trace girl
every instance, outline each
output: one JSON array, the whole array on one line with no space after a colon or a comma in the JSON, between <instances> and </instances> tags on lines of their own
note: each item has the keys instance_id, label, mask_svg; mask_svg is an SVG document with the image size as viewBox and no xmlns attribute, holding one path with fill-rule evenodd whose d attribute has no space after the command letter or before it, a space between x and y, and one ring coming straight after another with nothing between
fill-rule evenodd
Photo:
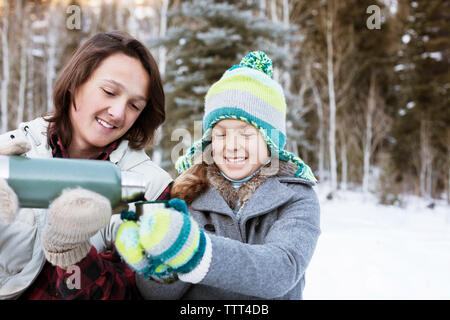
<instances>
[{"instance_id":1,"label":"girl","mask_svg":"<svg viewBox=\"0 0 450 320\"><path fill-rule=\"evenodd\" d=\"M152 200L166 196L172 179L167 173L153 163L143 149L152 140L157 129L165 119L163 88L156 62L146 47L124 32L108 32L95 35L89 39L76 51L58 77L53 91L54 111L49 115L21 124L18 129L0 136L0 153L5 154L23 154L29 157L58 158L79 158L112 161L122 170L129 170L143 174L147 180L146 199ZM96 193L80 189L66 191L52 203L48 210L20 209L13 220L17 207L17 197L4 180L0 182L0 298L7 299L19 298L30 299L112 299L139 297L131 270L120 262L117 255L101 255L97 254L114 248L112 243L120 220L111 215L111 208L108 200ZM73 271L69 273L64 269L76 264L81 270L80 288L70 289L66 282Z\"/></svg>"},{"instance_id":2,"label":"girl","mask_svg":"<svg viewBox=\"0 0 450 320\"><path fill-rule=\"evenodd\" d=\"M193 145L187 154L178 160L176 166L181 175L176 179L171 192L171 197L182 199L188 204L187 209L176 199L169 201L168 206L173 208L153 210L148 206L138 223L128 221L119 228L116 245L120 254L138 273L137 284L143 296L148 299L301 299L305 283L305 271L311 259L320 233L318 200L312 186L317 182L309 167L299 158L283 149L286 137L285 121L286 109L285 99L280 85L272 79L272 61L262 52L256 51L243 58L240 64L229 69L209 90L206 96L203 123L205 132L202 139Z\"/></svg>"}]
</instances>

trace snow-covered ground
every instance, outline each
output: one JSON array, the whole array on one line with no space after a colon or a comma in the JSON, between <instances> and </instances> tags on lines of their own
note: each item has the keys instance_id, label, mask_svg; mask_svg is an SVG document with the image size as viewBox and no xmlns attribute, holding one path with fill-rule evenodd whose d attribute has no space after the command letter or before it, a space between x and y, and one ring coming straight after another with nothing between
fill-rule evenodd
<instances>
[{"instance_id":1,"label":"snow-covered ground","mask_svg":"<svg viewBox=\"0 0 450 320\"><path fill-rule=\"evenodd\" d=\"M333 200L326 200L326 189L316 188L321 204L321 234L312 260L306 272L306 285L304 291L304 299L326 300L331 299L408 299L450 299L450 206L444 201L437 203L434 209L426 208L428 202L416 197L408 198L406 208L379 205L373 196L364 197L360 192L350 192L341 193Z\"/></svg>"}]
</instances>

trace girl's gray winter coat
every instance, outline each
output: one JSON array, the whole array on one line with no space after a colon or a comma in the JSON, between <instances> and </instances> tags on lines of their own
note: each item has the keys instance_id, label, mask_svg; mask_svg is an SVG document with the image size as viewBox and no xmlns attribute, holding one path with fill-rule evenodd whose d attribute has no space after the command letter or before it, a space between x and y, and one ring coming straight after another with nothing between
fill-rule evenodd
<instances>
[{"instance_id":1,"label":"girl's gray winter coat","mask_svg":"<svg viewBox=\"0 0 450 320\"><path fill-rule=\"evenodd\" d=\"M137 284L145 299L302 299L302 294L305 284L305 272L314 252L320 233L320 209L318 200L311 182L292 176L296 169L288 163L280 161L280 169L273 174L259 173L241 186L236 193L230 182L222 176L215 165L209 166L207 170L208 189L194 200L189 207L189 211L199 224L210 236L212 244L212 258L209 270L204 279L198 284L189 284L179 280L169 284L145 279L141 276L137 276ZM240 204L236 215L232 210L236 202Z\"/></svg>"}]
</instances>

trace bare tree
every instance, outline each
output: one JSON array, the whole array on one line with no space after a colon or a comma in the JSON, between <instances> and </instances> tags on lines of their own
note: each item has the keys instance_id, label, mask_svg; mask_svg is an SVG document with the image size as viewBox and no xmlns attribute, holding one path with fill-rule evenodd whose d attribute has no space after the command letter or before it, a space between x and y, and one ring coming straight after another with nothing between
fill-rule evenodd
<instances>
[{"instance_id":1,"label":"bare tree","mask_svg":"<svg viewBox=\"0 0 450 320\"><path fill-rule=\"evenodd\" d=\"M46 102L47 111L51 111L53 108L52 94L53 90L53 85L56 78L56 71L59 61L63 37L62 39L60 30L65 27L65 17L64 15L65 11L62 4L56 0L52 0L47 10L47 17L48 27L46 37L47 41L46 52L46 80L47 104Z\"/></svg>"},{"instance_id":2,"label":"bare tree","mask_svg":"<svg viewBox=\"0 0 450 320\"><path fill-rule=\"evenodd\" d=\"M329 149L330 171L330 180L331 192L335 192L337 189L337 175L336 152L336 144L335 140L336 134L336 102L335 87L334 83L335 73L333 59L334 54L333 41L333 22L335 14L334 9L331 5L331 0L327 6L326 29L327 64L328 93L329 97Z\"/></svg>"},{"instance_id":3,"label":"bare tree","mask_svg":"<svg viewBox=\"0 0 450 320\"><path fill-rule=\"evenodd\" d=\"M340 143L340 148L341 170L341 179L340 186L341 190L347 190L348 182L348 167L347 146L347 137L348 133L346 129L346 128L341 126L338 130L338 134Z\"/></svg>"},{"instance_id":4,"label":"bare tree","mask_svg":"<svg viewBox=\"0 0 450 320\"><path fill-rule=\"evenodd\" d=\"M355 42L352 30L350 26L346 26L340 21L337 13L341 8L345 6L345 2L328 1L316 6L313 10L313 16L315 16L317 35L311 39L312 43L308 47L313 63L313 94L315 103L318 107L317 112L319 119L319 129L318 135L322 136L325 132L325 122L324 115L327 114L328 118L328 134L326 143L328 148L328 161L330 192L333 193L337 190L338 185L337 176L337 145L336 140L337 128L338 117L341 117L338 111L343 108L347 108L351 105L353 97L351 91L354 80L357 74L358 66L351 63L351 57L355 52ZM328 110L325 110L322 105L328 99ZM319 137L319 148L323 148L326 142L321 142ZM325 165L319 163L319 167L324 167ZM326 158L320 155L319 160ZM320 90L322 87L327 89Z\"/></svg>"},{"instance_id":5,"label":"bare tree","mask_svg":"<svg viewBox=\"0 0 450 320\"><path fill-rule=\"evenodd\" d=\"M312 76L311 72L312 62L308 62L306 65L306 73L307 79L311 87L312 92L314 101L316 106L316 111L318 118L318 125L317 136L319 141L318 164L318 169L319 177L323 178L324 171L325 157L325 142L326 144L325 135L325 129L324 108L321 96L315 81Z\"/></svg>"},{"instance_id":6,"label":"bare tree","mask_svg":"<svg viewBox=\"0 0 450 320\"><path fill-rule=\"evenodd\" d=\"M21 17L22 25L20 47L21 52L20 55L20 73L19 77L18 100L18 107L16 121L16 126L17 126L24 121L24 114L26 93L27 75L27 64L28 60L29 48L28 29L29 27L28 18L23 19L23 17Z\"/></svg>"},{"instance_id":7,"label":"bare tree","mask_svg":"<svg viewBox=\"0 0 450 320\"><path fill-rule=\"evenodd\" d=\"M266 15L267 5L267 1L265 0L259 0L259 11L260 9L259 14L260 16L264 16Z\"/></svg>"},{"instance_id":8,"label":"bare tree","mask_svg":"<svg viewBox=\"0 0 450 320\"><path fill-rule=\"evenodd\" d=\"M161 37L165 36L165 35L167 31L167 15L169 4L169 0L163 0L161 4L161 7L159 11L160 13L160 17L159 36ZM159 63L159 67L161 74L162 78L163 76L163 79L166 71L166 58L167 52L166 47L162 46L158 49Z\"/></svg>"},{"instance_id":9,"label":"bare tree","mask_svg":"<svg viewBox=\"0 0 450 320\"><path fill-rule=\"evenodd\" d=\"M277 4L277 0L270 0L270 13L271 21L278 23L279 19L278 16ZM280 73L278 69L279 68L274 68L273 73L273 79L278 82L279 82L280 78Z\"/></svg>"},{"instance_id":10,"label":"bare tree","mask_svg":"<svg viewBox=\"0 0 450 320\"><path fill-rule=\"evenodd\" d=\"M26 118L28 119L32 119L33 117L34 105L34 76L35 78L34 71L34 58L33 53L32 55L30 51L30 54L28 54L27 61L28 68L27 69L27 75L28 80L26 86L27 86L26 93Z\"/></svg>"},{"instance_id":11,"label":"bare tree","mask_svg":"<svg viewBox=\"0 0 450 320\"><path fill-rule=\"evenodd\" d=\"M277 0L270 0L270 5L271 19L272 21L277 22L279 21L277 11Z\"/></svg>"},{"instance_id":12,"label":"bare tree","mask_svg":"<svg viewBox=\"0 0 450 320\"><path fill-rule=\"evenodd\" d=\"M290 13L290 8L289 1L287 0L283 0L282 5L283 18L282 23L285 29L288 30L290 27L290 19L289 21ZM291 89L292 81L291 76L288 70L284 70L281 77L282 78L282 82L283 88L289 92L291 91ZM285 50L285 52L291 52L289 41L284 44Z\"/></svg>"},{"instance_id":13,"label":"bare tree","mask_svg":"<svg viewBox=\"0 0 450 320\"><path fill-rule=\"evenodd\" d=\"M355 125L351 131L353 135L360 141L360 153L362 156L362 188L363 192L368 192L371 184L370 177L371 160L377 148L388 133L392 124L392 120L384 111L385 108L382 97L378 91L376 73L372 68L370 75L369 85L367 93L362 93L355 97L356 101L355 107L358 111L346 116L353 119Z\"/></svg>"},{"instance_id":14,"label":"bare tree","mask_svg":"<svg viewBox=\"0 0 450 320\"><path fill-rule=\"evenodd\" d=\"M376 100L375 91L375 85L376 87L375 78L375 74L372 70L370 81L370 84L367 105L366 120L366 124L365 137L363 145L363 181L362 188L363 192L367 192L369 185L369 177L370 161L372 141L372 127L373 115L376 105L375 98Z\"/></svg>"},{"instance_id":15,"label":"bare tree","mask_svg":"<svg viewBox=\"0 0 450 320\"><path fill-rule=\"evenodd\" d=\"M10 80L9 54L8 34L9 22L10 0L5 0L3 10L3 23L1 31L2 55L2 70L1 93L1 121L0 132L2 133L8 131L8 88Z\"/></svg>"},{"instance_id":16,"label":"bare tree","mask_svg":"<svg viewBox=\"0 0 450 320\"><path fill-rule=\"evenodd\" d=\"M446 164L447 170L446 171L447 176L446 195L447 199L447 203L450 204L450 129L447 129L447 136L446 134L447 146L446 152L447 154ZM447 221L450 221L450 215L447 215L447 216L449 220Z\"/></svg>"},{"instance_id":17,"label":"bare tree","mask_svg":"<svg viewBox=\"0 0 450 320\"><path fill-rule=\"evenodd\" d=\"M166 35L168 21L167 16L169 5L169 0L163 0L159 9L160 17L159 32L159 36L162 37ZM155 144L154 142L155 147L152 153L152 159L156 164L160 165L162 161L163 156L163 152L162 147L159 147L162 136L162 125L157 130L155 138ZM158 60L160 73L162 78L164 79L166 70L166 60L167 50L163 45L158 48Z\"/></svg>"},{"instance_id":18,"label":"bare tree","mask_svg":"<svg viewBox=\"0 0 450 320\"><path fill-rule=\"evenodd\" d=\"M434 156L434 152L430 140L430 122L427 118L422 118L420 125L420 166L419 181L420 195L427 198L431 198L431 194L432 172L433 174L432 165Z\"/></svg>"}]
</instances>

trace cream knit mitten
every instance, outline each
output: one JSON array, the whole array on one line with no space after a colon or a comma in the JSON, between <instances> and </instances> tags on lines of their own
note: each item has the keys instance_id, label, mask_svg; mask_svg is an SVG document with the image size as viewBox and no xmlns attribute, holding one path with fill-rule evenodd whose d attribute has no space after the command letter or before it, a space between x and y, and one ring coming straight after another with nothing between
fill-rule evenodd
<instances>
[{"instance_id":1,"label":"cream knit mitten","mask_svg":"<svg viewBox=\"0 0 450 320\"><path fill-rule=\"evenodd\" d=\"M5 179L0 179L0 222L5 223L9 223L13 221L15 215L18 210L18 200L17 196ZM28 141L21 139L17 138L13 139L6 144L0 145L0 155L20 155L25 153L29 151L31 147Z\"/></svg>"},{"instance_id":2,"label":"cream knit mitten","mask_svg":"<svg viewBox=\"0 0 450 320\"><path fill-rule=\"evenodd\" d=\"M91 246L89 239L102 228L108 226L112 212L110 201L106 198L99 194L82 188L63 191L62 195L53 201L49 207L46 224L42 232L42 243L45 255L48 261L54 265L62 268L66 268L79 262L89 253Z\"/></svg>"},{"instance_id":3,"label":"cream knit mitten","mask_svg":"<svg viewBox=\"0 0 450 320\"><path fill-rule=\"evenodd\" d=\"M31 147L28 141L23 139L17 138L11 140L6 144L0 145L0 155L21 155L27 152L31 149Z\"/></svg>"},{"instance_id":4,"label":"cream knit mitten","mask_svg":"<svg viewBox=\"0 0 450 320\"><path fill-rule=\"evenodd\" d=\"M0 179L0 222L5 223L11 223L13 220L18 209L18 199L15 193L7 183L5 179Z\"/></svg>"}]
</instances>

